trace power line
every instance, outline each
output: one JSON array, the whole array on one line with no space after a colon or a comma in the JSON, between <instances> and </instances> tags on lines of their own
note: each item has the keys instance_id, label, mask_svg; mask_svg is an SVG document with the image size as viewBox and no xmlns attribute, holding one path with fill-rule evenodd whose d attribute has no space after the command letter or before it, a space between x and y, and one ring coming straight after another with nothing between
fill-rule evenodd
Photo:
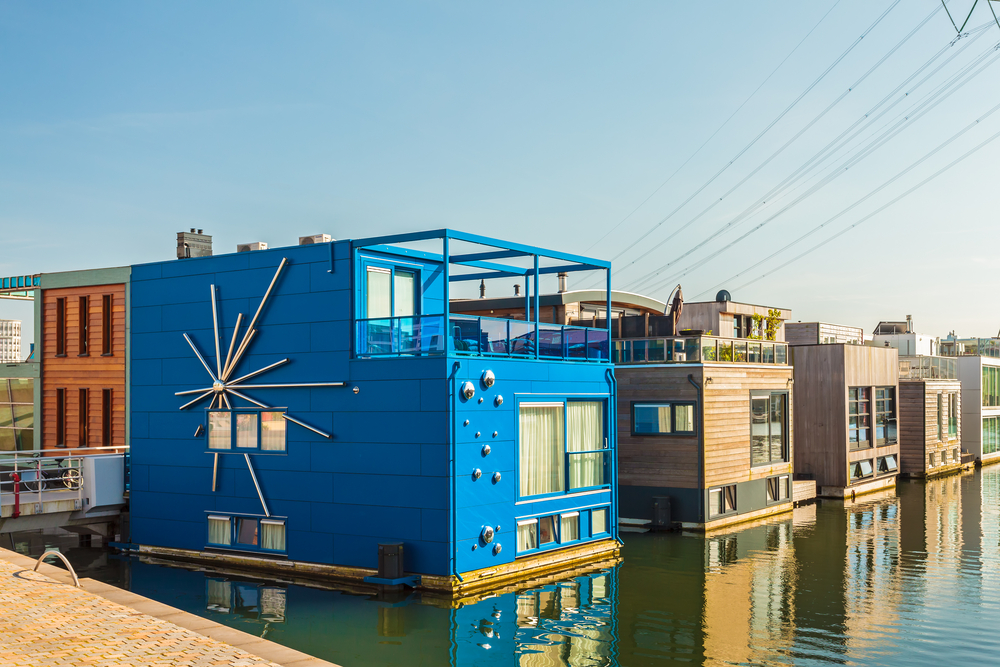
<instances>
[{"instance_id":1,"label":"power line","mask_svg":"<svg viewBox=\"0 0 1000 667\"><path fill-rule=\"evenodd\" d=\"M736 289L743 289L776 272L795 262L867 221L925 185L995 140L1000 136L1000 131L993 135L949 164L883 206L862 218L853 224L803 252L779 266L741 285Z\"/></svg>"},{"instance_id":2,"label":"power line","mask_svg":"<svg viewBox=\"0 0 1000 667\"><path fill-rule=\"evenodd\" d=\"M903 170L887 181L838 213L760 261L736 274L719 284L702 292L699 296L710 292L769 261L810 236L816 233L831 223L845 215L890 185L945 148L973 128L977 126L1000 108L1000 103L987 112Z\"/></svg>"},{"instance_id":3,"label":"power line","mask_svg":"<svg viewBox=\"0 0 1000 667\"><path fill-rule=\"evenodd\" d=\"M993 46L943 83L924 101L915 105L905 117L880 135L859 153L849 158L834 172L829 174L805 193L748 232L702 259L678 272L663 278L647 289L654 289L679 278L701 266L762 228L781 215L856 165L935 107L995 62L999 56L995 57L977 71L962 80L970 70L980 63L997 49ZM642 284L662 272L662 269L640 280L638 284ZM926 77L918 86L928 79Z\"/></svg>"},{"instance_id":4,"label":"power line","mask_svg":"<svg viewBox=\"0 0 1000 667\"><path fill-rule=\"evenodd\" d=\"M845 91L803 127L789 140L719 198L715 199L710 205L658 243L628 264L623 270L635 264L657 250L706 214L765 167L818 122L851 92L861 84L932 18L941 8L937 7ZM732 221L666 265L666 267L693 253L741 219L738 215L737 220ZM876 108L885 102L885 98ZM944 48L939 54L944 53Z\"/></svg>"},{"instance_id":5,"label":"power line","mask_svg":"<svg viewBox=\"0 0 1000 667\"><path fill-rule=\"evenodd\" d=\"M837 58L828 66L818 78L814 81L749 143L743 148L724 166L675 209L645 233L623 250L613 257L613 261L617 259L647 238L650 234L661 226L711 184L788 113L845 58L902 0L895 0L892 4Z\"/></svg>"},{"instance_id":6,"label":"power line","mask_svg":"<svg viewBox=\"0 0 1000 667\"><path fill-rule=\"evenodd\" d=\"M714 138L778 71L785 63L802 45L836 7L840 4L841 0L836 0L830 8L803 38L774 69L727 119L680 166L647 197L627 215L587 249L587 253L597 246L633 215L665 186Z\"/></svg>"}]
</instances>

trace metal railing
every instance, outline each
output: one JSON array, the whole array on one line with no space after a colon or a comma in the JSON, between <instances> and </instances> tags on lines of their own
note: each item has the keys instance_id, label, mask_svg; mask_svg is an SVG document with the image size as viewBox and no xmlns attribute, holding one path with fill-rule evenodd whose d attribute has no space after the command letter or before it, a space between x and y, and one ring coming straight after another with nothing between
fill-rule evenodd
<instances>
[{"instance_id":1,"label":"metal railing","mask_svg":"<svg viewBox=\"0 0 1000 667\"><path fill-rule=\"evenodd\" d=\"M415 356L451 353L472 356L507 357L556 359L578 361L609 361L609 339L608 330L538 322L536 342L536 323L528 321L463 315L449 315L446 328L444 315L423 316L368 319L357 320L356 343L356 355L362 357Z\"/></svg>"},{"instance_id":2,"label":"metal railing","mask_svg":"<svg viewBox=\"0 0 1000 667\"><path fill-rule=\"evenodd\" d=\"M994 338L966 338L968 339L948 340L940 341L939 346L940 355L949 357L968 356L976 356L1000 358L1000 339Z\"/></svg>"},{"instance_id":3,"label":"metal railing","mask_svg":"<svg viewBox=\"0 0 1000 667\"><path fill-rule=\"evenodd\" d=\"M612 344L612 362L623 365L654 363L748 363L778 365L789 365L788 346L783 342L742 339L730 339L703 335L695 336L617 339Z\"/></svg>"},{"instance_id":4,"label":"metal railing","mask_svg":"<svg viewBox=\"0 0 1000 667\"><path fill-rule=\"evenodd\" d=\"M37 571L42 562L50 555L55 555L63 562L72 576L75 587L81 587L77 574L67 558L60 552L56 550L47 550L38 558L32 571Z\"/></svg>"},{"instance_id":5,"label":"metal railing","mask_svg":"<svg viewBox=\"0 0 1000 667\"><path fill-rule=\"evenodd\" d=\"M957 379L957 360L953 357L923 356L900 356L899 361L899 379Z\"/></svg>"},{"instance_id":6,"label":"metal railing","mask_svg":"<svg viewBox=\"0 0 1000 667\"><path fill-rule=\"evenodd\" d=\"M35 502L41 512L45 500L77 500L76 508L82 508L84 493L83 460L91 456L114 454L127 454L128 447L94 447L65 450L57 449L53 450L0 452L0 504L14 505L10 518L18 518L22 504Z\"/></svg>"}]
</instances>

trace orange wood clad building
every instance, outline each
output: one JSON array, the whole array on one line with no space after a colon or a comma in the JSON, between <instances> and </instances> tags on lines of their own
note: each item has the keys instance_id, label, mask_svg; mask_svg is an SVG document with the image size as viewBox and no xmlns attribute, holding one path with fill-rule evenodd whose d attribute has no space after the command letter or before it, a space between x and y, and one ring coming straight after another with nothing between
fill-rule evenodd
<instances>
[{"instance_id":1,"label":"orange wood clad building","mask_svg":"<svg viewBox=\"0 0 1000 667\"><path fill-rule=\"evenodd\" d=\"M124 447L127 443L127 269L98 270L44 275L41 290L42 329L42 450L91 447Z\"/></svg>"}]
</instances>

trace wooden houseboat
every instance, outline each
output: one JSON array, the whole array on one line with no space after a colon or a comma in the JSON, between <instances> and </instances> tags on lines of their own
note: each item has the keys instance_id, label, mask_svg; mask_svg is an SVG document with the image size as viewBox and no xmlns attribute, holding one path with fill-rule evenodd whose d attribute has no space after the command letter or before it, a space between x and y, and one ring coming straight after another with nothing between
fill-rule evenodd
<instances>
[{"instance_id":1,"label":"wooden houseboat","mask_svg":"<svg viewBox=\"0 0 1000 667\"><path fill-rule=\"evenodd\" d=\"M454 594L617 557L615 388L608 329L541 322L540 276L588 270L610 274L609 262L447 230L361 240L345 240L183 259L131 267L131 392L132 544L142 553L308 576L414 586ZM521 317L473 317L451 309L455 286L513 278L526 286Z\"/></svg>"},{"instance_id":2,"label":"wooden houseboat","mask_svg":"<svg viewBox=\"0 0 1000 667\"><path fill-rule=\"evenodd\" d=\"M955 359L935 356L901 356L899 360L900 372L898 407L900 418L899 438L900 456L900 473L914 477L931 477L959 470L973 462L971 456L963 463L961 410L962 406L961 384L957 376L957 364Z\"/></svg>"},{"instance_id":3,"label":"wooden houseboat","mask_svg":"<svg viewBox=\"0 0 1000 667\"><path fill-rule=\"evenodd\" d=\"M842 498L894 486L899 469L898 415L897 411L898 381L898 354L895 348L844 344L816 344L791 346L791 357L794 368L795 387L794 426L797 433L795 467L796 478L815 480L819 496Z\"/></svg>"}]
</instances>

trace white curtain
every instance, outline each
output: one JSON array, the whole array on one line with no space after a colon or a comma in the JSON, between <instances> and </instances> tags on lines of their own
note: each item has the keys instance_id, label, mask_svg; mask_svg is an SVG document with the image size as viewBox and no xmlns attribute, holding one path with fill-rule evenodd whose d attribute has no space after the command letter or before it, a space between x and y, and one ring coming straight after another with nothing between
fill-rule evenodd
<instances>
[{"instance_id":1,"label":"white curtain","mask_svg":"<svg viewBox=\"0 0 1000 667\"><path fill-rule=\"evenodd\" d=\"M231 413L227 412L209 412L208 426L209 434L209 449L231 449Z\"/></svg>"},{"instance_id":2,"label":"white curtain","mask_svg":"<svg viewBox=\"0 0 1000 667\"><path fill-rule=\"evenodd\" d=\"M285 551L285 524L266 520L261 520L261 548L278 551Z\"/></svg>"},{"instance_id":3,"label":"white curtain","mask_svg":"<svg viewBox=\"0 0 1000 667\"><path fill-rule=\"evenodd\" d=\"M237 447L250 448L254 448L258 447L258 440L257 413L245 414L237 414Z\"/></svg>"},{"instance_id":4,"label":"white curtain","mask_svg":"<svg viewBox=\"0 0 1000 667\"><path fill-rule=\"evenodd\" d=\"M413 273L396 270L394 280L394 316L401 317L409 317L415 315L416 292L415 283L415 276Z\"/></svg>"},{"instance_id":5,"label":"white curtain","mask_svg":"<svg viewBox=\"0 0 1000 667\"><path fill-rule=\"evenodd\" d=\"M687 432L694 431L694 405L675 405L676 425L677 432Z\"/></svg>"},{"instance_id":6,"label":"white curtain","mask_svg":"<svg viewBox=\"0 0 1000 667\"><path fill-rule=\"evenodd\" d=\"M599 510L592 510L592 534L596 535L602 533L607 532L607 509L601 509Z\"/></svg>"},{"instance_id":7,"label":"white curtain","mask_svg":"<svg viewBox=\"0 0 1000 667\"><path fill-rule=\"evenodd\" d=\"M281 412L261 412L261 450L266 451L284 451L286 448L285 442L286 436L286 424Z\"/></svg>"},{"instance_id":8,"label":"white curtain","mask_svg":"<svg viewBox=\"0 0 1000 667\"><path fill-rule=\"evenodd\" d=\"M523 497L564 491L564 429L563 404L521 404L519 414L519 494Z\"/></svg>"},{"instance_id":9,"label":"white curtain","mask_svg":"<svg viewBox=\"0 0 1000 667\"><path fill-rule=\"evenodd\" d=\"M387 318L392 316L391 291L391 274L388 270L369 267L366 272L367 282L366 318Z\"/></svg>"},{"instance_id":10,"label":"white curtain","mask_svg":"<svg viewBox=\"0 0 1000 667\"><path fill-rule=\"evenodd\" d=\"M604 450L603 403L598 401L590 402L572 401L567 404L568 423L567 436L567 450L570 454L570 489L603 485L604 481L604 453L572 454L576 452L598 450Z\"/></svg>"},{"instance_id":11,"label":"white curtain","mask_svg":"<svg viewBox=\"0 0 1000 667\"><path fill-rule=\"evenodd\" d=\"M561 535L560 542L567 542L579 539L579 515L578 514L571 516L561 516Z\"/></svg>"},{"instance_id":12,"label":"white curtain","mask_svg":"<svg viewBox=\"0 0 1000 667\"><path fill-rule=\"evenodd\" d=\"M517 525L517 553L534 549L538 547L537 538L537 522L533 521L531 523L521 524Z\"/></svg>"},{"instance_id":13,"label":"white curtain","mask_svg":"<svg viewBox=\"0 0 1000 667\"><path fill-rule=\"evenodd\" d=\"M213 517L209 516L209 535L208 540L210 544L227 545L231 544L231 532L230 528L231 524L229 517Z\"/></svg>"}]
</instances>

